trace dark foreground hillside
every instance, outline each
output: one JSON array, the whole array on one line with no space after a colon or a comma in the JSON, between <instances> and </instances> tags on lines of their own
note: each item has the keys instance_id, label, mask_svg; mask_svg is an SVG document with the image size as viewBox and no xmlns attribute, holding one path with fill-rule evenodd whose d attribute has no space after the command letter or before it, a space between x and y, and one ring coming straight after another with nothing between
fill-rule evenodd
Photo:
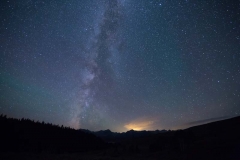
<instances>
[{"instance_id":1,"label":"dark foreground hillside","mask_svg":"<svg viewBox=\"0 0 240 160\"><path fill-rule=\"evenodd\" d=\"M23 119L19 120L17 119L7 118L1 115L0 118L0 153L7 152L17 152L40 153L64 153L83 152L95 150L100 149L105 147L105 143L99 138L90 133L86 133L62 126L62 127L50 124L35 122L27 119Z\"/></svg>"},{"instance_id":2,"label":"dark foreground hillside","mask_svg":"<svg viewBox=\"0 0 240 160\"><path fill-rule=\"evenodd\" d=\"M0 159L50 159L67 160L72 159L76 160L87 159L115 160L130 159L139 159L143 160L147 159L172 160L240 160L240 117L238 117L193 127L184 130L159 132L152 131L148 133L148 131L141 132L133 131L127 132L117 136L116 141L114 141L114 136L111 136L111 141L107 145L90 133L86 133L62 127L52 126L48 124L34 123L28 120L18 120L8 119L1 117L1 127L8 131L1 132L1 141L5 142L1 146ZM106 135L115 135L109 132L98 134L106 138ZM9 152L5 152L8 148ZM33 138L26 138L29 136ZM23 121L24 125L20 122ZM24 123L30 123L27 125Z\"/></svg>"}]
</instances>

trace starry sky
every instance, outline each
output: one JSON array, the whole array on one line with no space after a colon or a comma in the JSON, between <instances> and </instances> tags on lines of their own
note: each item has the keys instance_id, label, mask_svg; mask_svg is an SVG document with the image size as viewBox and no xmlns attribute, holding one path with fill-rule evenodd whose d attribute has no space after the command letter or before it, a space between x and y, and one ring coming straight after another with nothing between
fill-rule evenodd
<instances>
[{"instance_id":1,"label":"starry sky","mask_svg":"<svg viewBox=\"0 0 240 160\"><path fill-rule=\"evenodd\" d=\"M81 128L95 131L108 129L118 132L124 132L131 129L138 130L175 129L184 128L202 123L240 115L240 2L236 0L230 1L222 0L101 0L10 0L1 0L0 9L0 113L15 118L28 118L37 121L43 121L55 124L69 126L76 129Z\"/></svg>"}]
</instances>

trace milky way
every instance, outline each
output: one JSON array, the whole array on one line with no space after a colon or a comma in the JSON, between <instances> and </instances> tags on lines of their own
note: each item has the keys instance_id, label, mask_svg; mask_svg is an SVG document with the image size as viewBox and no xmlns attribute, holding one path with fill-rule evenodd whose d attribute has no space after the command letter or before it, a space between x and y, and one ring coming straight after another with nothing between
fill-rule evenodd
<instances>
[{"instance_id":1,"label":"milky way","mask_svg":"<svg viewBox=\"0 0 240 160\"><path fill-rule=\"evenodd\" d=\"M101 113L103 109L105 111L108 106L104 103L105 97L109 97L113 89L115 73L114 69L118 60L114 59L120 55L119 47L121 43L121 40L118 34L118 29L120 25L122 16L121 7L123 7L119 1L114 0L112 1L104 1L105 3L101 12L99 13L100 15L95 23L97 23L93 34L89 40L85 53L84 58L85 65L83 70L81 71L82 77L82 84L79 89L79 93L74 98L76 102L71 107L74 113L72 119L73 124L76 128L80 126L86 128L92 125L95 125L99 123L99 119L103 118L107 115Z\"/></svg>"},{"instance_id":2,"label":"milky way","mask_svg":"<svg viewBox=\"0 0 240 160\"><path fill-rule=\"evenodd\" d=\"M92 0L83 1L77 0L61 1L35 0L22 1L2 0L0 5L1 13L0 22L0 114L5 114L10 117L20 118L24 117L38 121L43 121L55 124L69 126L76 129L81 128L92 130L110 129L114 131L122 132L131 129L140 130L173 129L183 128L212 121L240 115L240 22L239 2L228 2L221 0L206 1L186 0Z\"/></svg>"}]
</instances>

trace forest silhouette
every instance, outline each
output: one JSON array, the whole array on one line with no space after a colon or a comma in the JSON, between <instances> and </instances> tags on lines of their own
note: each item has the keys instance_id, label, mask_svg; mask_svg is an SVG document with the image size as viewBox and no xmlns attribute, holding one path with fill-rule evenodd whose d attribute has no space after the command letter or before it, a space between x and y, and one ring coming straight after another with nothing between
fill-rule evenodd
<instances>
[{"instance_id":1,"label":"forest silhouette","mask_svg":"<svg viewBox=\"0 0 240 160\"><path fill-rule=\"evenodd\" d=\"M0 152L9 152L7 151L16 152L32 152L37 153L41 152L56 153L62 153L83 152L90 151L104 148L106 146L104 142L99 138L90 133L87 133L66 127L62 126L55 125L43 122L35 122L31 120L22 118L22 119L7 118L6 116L0 115L0 124L1 128L0 135L1 142L0 147Z\"/></svg>"},{"instance_id":2,"label":"forest silhouette","mask_svg":"<svg viewBox=\"0 0 240 160\"><path fill-rule=\"evenodd\" d=\"M69 127L60 126L42 122L35 122L31 120L22 118L22 119L7 118L7 115L0 115L0 159L4 159L12 156L13 160L22 155L26 159L31 159L28 154L32 154L35 159L37 154L37 156L41 155L40 159L45 159L45 156L49 156L53 159L57 158L61 160L60 155L70 156L76 153L78 157L72 158L68 157L67 159L94 159L168 159L193 159L197 160L204 159L240 159L240 145L240 117L236 117L229 119L219 121L192 127L182 130L170 131L172 130L140 131L136 131L132 130L122 133L111 132L110 130L100 131L94 132L82 129L76 130Z\"/></svg>"}]
</instances>

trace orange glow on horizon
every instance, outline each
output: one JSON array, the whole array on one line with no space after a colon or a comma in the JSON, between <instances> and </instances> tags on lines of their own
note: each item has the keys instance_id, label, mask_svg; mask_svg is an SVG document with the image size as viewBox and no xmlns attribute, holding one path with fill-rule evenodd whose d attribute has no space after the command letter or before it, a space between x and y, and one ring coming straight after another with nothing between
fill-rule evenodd
<instances>
[{"instance_id":1,"label":"orange glow on horizon","mask_svg":"<svg viewBox=\"0 0 240 160\"><path fill-rule=\"evenodd\" d=\"M123 126L127 129L130 130L132 129L138 131L143 130L147 130L151 129L153 124L154 124L154 121L139 121L141 122L137 121L135 122L131 122Z\"/></svg>"}]
</instances>

